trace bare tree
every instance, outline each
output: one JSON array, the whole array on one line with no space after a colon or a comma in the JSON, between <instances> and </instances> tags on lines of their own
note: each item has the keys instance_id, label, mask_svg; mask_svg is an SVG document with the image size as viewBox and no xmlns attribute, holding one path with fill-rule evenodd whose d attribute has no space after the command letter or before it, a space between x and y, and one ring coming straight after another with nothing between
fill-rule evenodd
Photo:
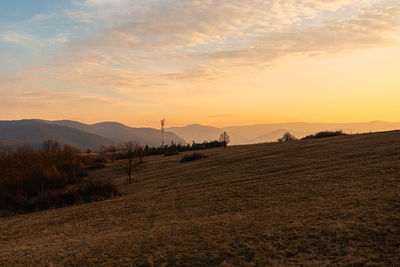
<instances>
[{"instance_id":1,"label":"bare tree","mask_svg":"<svg viewBox=\"0 0 400 267\"><path fill-rule=\"evenodd\" d=\"M230 144L230 137L225 130L224 132L220 134L219 141L223 143L225 149L227 146L229 142Z\"/></svg>"},{"instance_id":2,"label":"bare tree","mask_svg":"<svg viewBox=\"0 0 400 267\"><path fill-rule=\"evenodd\" d=\"M125 164L124 168L126 169L128 176L128 182L131 183L132 181L132 170L134 165L134 161L137 156L138 156L138 152L140 147L139 145L132 141L130 141L123 143L120 147L120 151L123 155L123 157L125 160Z\"/></svg>"},{"instance_id":3,"label":"bare tree","mask_svg":"<svg viewBox=\"0 0 400 267\"><path fill-rule=\"evenodd\" d=\"M60 150L61 148L58 142L54 140L49 140L51 139L44 141L42 144L42 149L48 157L50 154L54 154Z\"/></svg>"},{"instance_id":4,"label":"bare tree","mask_svg":"<svg viewBox=\"0 0 400 267\"><path fill-rule=\"evenodd\" d=\"M146 153L143 147L141 146L137 146L136 153L136 157L138 158L138 162L139 164L144 163L144 159L143 159Z\"/></svg>"}]
</instances>

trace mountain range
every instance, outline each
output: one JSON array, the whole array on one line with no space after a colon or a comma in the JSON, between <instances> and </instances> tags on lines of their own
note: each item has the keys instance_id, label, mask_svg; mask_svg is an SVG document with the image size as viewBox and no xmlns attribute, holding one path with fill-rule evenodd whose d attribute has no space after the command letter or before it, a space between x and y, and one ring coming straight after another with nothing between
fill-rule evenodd
<instances>
[{"instance_id":1,"label":"mountain range","mask_svg":"<svg viewBox=\"0 0 400 267\"><path fill-rule=\"evenodd\" d=\"M85 124L80 122L67 120L51 121L32 119L34 120L0 121L0 146L15 147L22 144L29 144L35 147L40 147L43 141L50 139L82 149L98 149L102 146L117 145L127 141L134 141L142 145L157 146L161 145L161 131L151 128L132 128L116 122L104 122L93 124ZM170 132L165 132L165 142L169 143L173 142L178 143L185 144L184 140L175 134Z\"/></svg>"},{"instance_id":2,"label":"mountain range","mask_svg":"<svg viewBox=\"0 0 400 267\"><path fill-rule=\"evenodd\" d=\"M96 150L103 146L114 145L118 145L126 141L134 141L142 145L146 144L150 146L156 147L161 145L161 131L153 128L133 128L117 122L102 122L94 124L87 124L76 121L68 120L61 120L53 121L34 119L29 120L0 121L0 147L16 147L22 144L29 144L35 147L40 147L43 141L50 139L82 149L89 149ZM222 128L195 124L189 125L182 127L171 127L166 129L165 138L165 143L170 144L171 142L183 144L190 143L194 141L198 143L205 141L210 141L217 140L220 134L225 130L230 135L231 141L230 145L235 145L259 143L275 141L287 131L299 138L321 131L330 130L341 130L347 133L356 133L386 131L400 129L400 123L395 123L380 121L373 121L364 123L306 123L302 122L292 123L264 124L241 126L220 127Z\"/></svg>"},{"instance_id":3,"label":"mountain range","mask_svg":"<svg viewBox=\"0 0 400 267\"><path fill-rule=\"evenodd\" d=\"M167 129L167 130L176 134L184 139L188 143L193 141L198 142L209 141L218 139L220 133L226 131L230 136L232 145L249 144L275 141L286 132L290 132L298 138L318 132L328 130L332 131L341 130L346 133L356 133L373 132L386 131L400 129L400 122L396 123L381 121L371 121L373 122L357 123L307 123L303 122L291 123L264 124L241 126L233 126L220 128L195 124L182 127L172 127Z\"/></svg>"}]
</instances>

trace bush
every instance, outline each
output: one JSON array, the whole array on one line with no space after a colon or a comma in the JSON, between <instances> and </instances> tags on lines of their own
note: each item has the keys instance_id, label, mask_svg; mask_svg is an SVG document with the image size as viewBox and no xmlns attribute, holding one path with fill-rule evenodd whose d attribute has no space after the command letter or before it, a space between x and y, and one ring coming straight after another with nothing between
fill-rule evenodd
<instances>
[{"instance_id":1,"label":"bush","mask_svg":"<svg viewBox=\"0 0 400 267\"><path fill-rule=\"evenodd\" d=\"M102 182L90 180L87 182L79 184L66 190L60 191L49 192L39 195L31 205L29 208L29 211L49 209L52 208L59 208L76 204L86 203L104 200L110 198L119 194L115 186L108 182Z\"/></svg>"},{"instance_id":2,"label":"bush","mask_svg":"<svg viewBox=\"0 0 400 267\"><path fill-rule=\"evenodd\" d=\"M297 138L295 136L288 132L284 133L282 137L276 140L279 142L288 142L297 140Z\"/></svg>"},{"instance_id":3,"label":"bush","mask_svg":"<svg viewBox=\"0 0 400 267\"><path fill-rule=\"evenodd\" d=\"M181 163L186 162L197 160L198 160L205 157L204 155L196 152L192 152L194 153L188 154L183 156L180 161Z\"/></svg>"},{"instance_id":4,"label":"bush","mask_svg":"<svg viewBox=\"0 0 400 267\"><path fill-rule=\"evenodd\" d=\"M88 170L102 169L106 167L107 166L103 163L99 163L93 162L95 163L91 164L88 166L87 167Z\"/></svg>"},{"instance_id":5,"label":"bush","mask_svg":"<svg viewBox=\"0 0 400 267\"><path fill-rule=\"evenodd\" d=\"M312 139L327 138L331 137L347 135L340 130L341 131L325 131L319 132L314 135L310 135L303 138L301 139L303 140Z\"/></svg>"},{"instance_id":6,"label":"bush","mask_svg":"<svg viewBox=\"0 0 400 267\"><path fill-rule=\"evenodd\" d=\"M177 151L173 151L169 152L165 152L164 155L165 156L170 156L177 155L180 153Z\"/></svg>"},{"instance_id":7,"label":"bush","mask_svg":"<svg viewBox=\"0 0 400 267\"><path fill-rule=\"evenodd\" d=\"M83 162L86 166L87 171L88 170L101 169L106 167L106 162L107 162L106 158L98 156L99 155L88 155L83 157L82 158Z\"/></svg>"}]
</instances>

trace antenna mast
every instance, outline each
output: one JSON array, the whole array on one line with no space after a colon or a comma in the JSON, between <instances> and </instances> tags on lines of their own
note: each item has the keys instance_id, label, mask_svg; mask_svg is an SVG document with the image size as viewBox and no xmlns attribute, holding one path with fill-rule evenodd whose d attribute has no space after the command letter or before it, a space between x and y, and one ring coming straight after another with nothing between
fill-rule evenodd
<instances>
[{"instance_id":1,"label":"antenna mast","mask_svg":"<svg viewBox=\"0 0 400 267\"><path fill-rule=\"evenodd\" d=\"M164 117L161 121L161 127L162 141L162 146L163 148L165 143L164 140L164 131L165 119Z\"/></svg>"}]
</instances>

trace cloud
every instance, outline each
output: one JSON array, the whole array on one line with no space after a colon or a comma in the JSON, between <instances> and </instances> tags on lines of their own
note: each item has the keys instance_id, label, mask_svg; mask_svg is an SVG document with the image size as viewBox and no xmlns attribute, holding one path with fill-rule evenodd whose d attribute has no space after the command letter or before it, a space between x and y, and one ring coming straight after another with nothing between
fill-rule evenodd
<instances>
[{"instance_id":1,"label":"cloud","mask_svg":"<svg viewBox=\"0 0 400 267\"><path fill-rule=\"evenodd\" d=\"M39 41L35 36L28 34L21 33L14 31L6 31L2 33L0 33L0 39L6 42L15 44L23 46L29 46L36 45L40 42Z\"/></svg>"},{"instance_id":2,"label":"cloud","mask_svg":"<svg viewBox=\"0 0 400 267\"><path fill-rule=\"evenodd\" d=\"M51 101L65 97L54 93L61 90L78 91L85 91L88 97L101 101L107 98L129 101L133 99L147 101L165 87L178 87L187 88L191 82L208 82L230 77L247 68L265 68L281 58L297 55L327 54L395 44L398 40L400 9L398 1L360 0L273 0L269 1L257 0L225 0L149 1L145 4L138 1L126 1L87 0L76 4L74 10L64 11L72 20L95 25L79 38L71 41L69 35L61 33L45 41L64 47L59 56L52 56L50 60L32 68L25 69L14 75L2 80L1 91L10 88L23 92L29 89L49 93ZM0 34L2 40L10 43L23 44L35 43L37 38L12 31L8 31ZM83 99L83 95L75 99Z\"/></svg>"},{"instance_id":3,"label":"cloud","mask_svg":"<svg viewBox=\"0 0 400 267\"><path fill-rule=\"evenodd\" d=\"M125 6L129 4L131 2L128 0L86 0L85 2L84 0L84 5L89 6L102 6L100 7L107 6Z\"/></svg>"},{"instance_id":4,"label":"cloud","mask_svg":"<svg viewBox=\"0 0 400 267\"><path fill-rule=\"evenodd\" d=\"M214 114L212 115L207 116L210 118L223 118L232 117L235 115L231 114Z\"/></svg>"},{"instance_id":5,"label":"cloud","mask_svg":"<svg viewBox=\"0 0 400 267\"><path fill-rule=\"evenodd\" d=\"M280 58L292 55L306 55L335 53L345 51L351 51L368 48L392 45L399 42L398 34L400 23L400 8L389 7L381 9L375 9L371 11L361 10L357 17L351 18L346 20L334 21L333 20L325 22L321 25L303 28L293 27L288 27L284 30L279 32L273 32L257 39L257 41L250 45L241 49L218 51L209 53L205 53L198 55L209 60L220 60L224 62L229 60L231 65L232 63L239 64L267 65Z\"/></svg>"},{"instance_id":6,"label":"cloud","mask_svg":"<svg viewBox=\"0 0 400 267\"><path fill-rule=\"evenodd\" d=\"M328 53L394 44L398 38L394 36L398 30L399 4L394 1L358 0L354 1L344 0L319 1L315 0L276 0L270 1L256 0L182 1L172 0L170 1L155 1L149 6L138 6L129 1L118 1L112 4L115 9L123 7L122 21L78 40L70 44L69 50L72 55L77 51L90 53L94 50L98 52L115 56L124 55L136 59L131 68L157 69L156 76L172 80L197 80L201 77L212 80L212 72L219 74L228 73L224 68L233 66L266 66L280 58L295 54L308 55L318 53ZM84 6L102 10L111 5L111 1L86 1ZM165 68L161 70L158 66L165 66L167 62L174 66L173 70Z\"/></svg>"},{"instance_id":7,"label":"cloud","mask_svg":"<svg viewBox=\"0 0 400 267\"><path fill-rule=\"evenodd\" d=\"M37 104L44 103L52 103L53 105L59 103L66 103L71 102L75 103L79 102L84 103L92 103L105 105L116 104L122 103L123 101L115 99L108 97L91 96L81 92L72 92L52 90L26 90L18 93L14 96L18 101L26 103L33 103Z\"/></svg>"},{"instance_id":8,"label":"cloud","mask_svg":"<svg viewBox=\"0 0 400 267\"><path fill-rule=\"evenodd\" d=\"M172 1L161 1L150 8L142 8L134 10L125 17L125 21L115 26L106 29L84 39L78 44L82 46L99 47L110 49L123 49L153 51L159 49L178 49L184 47L192 47L197 45L220 44L225 46L233 44L227 44L228 39L234 37L243 37L250 38L255 37L260 33L279 31L282 27L326 16L328 11L332 12L340 9L367 6L375 1L363 1L335 0L330 1L294 0L269 1L259 0L238 0L200 1L196 0L186 1L170 0ZM94 1L99 6L105 6L109 1ZM128 5L126 0L116 6L122 6L126 9Z\"/></svg>"},{"instance_id":9,"label":"cloud","mask_svg":"<svg viewBox=\"0 0 400 267\"><path fill-rule=\"evenodd\" d=\"M196 67L190 68L180 72L161 74L159 76L168 80L188 80L198 82L206 81L215 80L228 77L230 75L229 74L218 68L214 67L210 65L197 65Z\"/></svg>"}]
</instances>

